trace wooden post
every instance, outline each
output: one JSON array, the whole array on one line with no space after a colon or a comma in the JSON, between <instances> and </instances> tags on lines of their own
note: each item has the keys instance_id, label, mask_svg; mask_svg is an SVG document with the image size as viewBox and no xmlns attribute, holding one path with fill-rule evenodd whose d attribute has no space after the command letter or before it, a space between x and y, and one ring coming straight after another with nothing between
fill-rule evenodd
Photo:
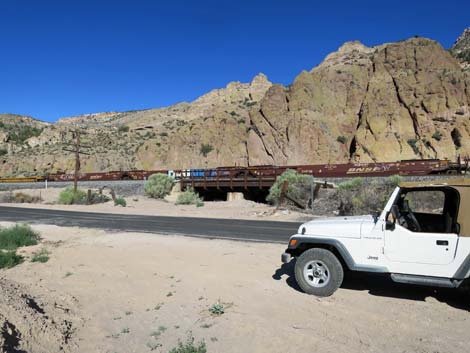
<instances>
[{"instance_id":1,"label":"wooden post","mask_svg":"<svg viewBox=\"0 0 470 353\"><path fill-rule=\"evenodd\" d=\"M74 180L74 194L76 194L78 190L78 183L80 168L81 167L80 162L80 154L86 154L86 155L90 154L82 150L82 148L89 148L89 146L85 146L81 145L81 139L80 141L81 133L81 132L77 130L78 131L73 131L73 137L76 139L74 143L67 143L66 145L70 146L70 148L69 149L65 148L62 150L74 153L75 157Z\"/></svg>"},{"instance_id":2,"label":"wooden post","mask_svg":"<svg viewBox=\"0 0 470 353\"><path fill-rule=\"evenodd\" d=\"M77 131L76 134L75 156L75 162L74 181L74 194L78 193L77 192L78 186L78 181L80 166L80 132ZM89 196L90 194L90 189L89 191Z\"/></svg>"}]
</instances>

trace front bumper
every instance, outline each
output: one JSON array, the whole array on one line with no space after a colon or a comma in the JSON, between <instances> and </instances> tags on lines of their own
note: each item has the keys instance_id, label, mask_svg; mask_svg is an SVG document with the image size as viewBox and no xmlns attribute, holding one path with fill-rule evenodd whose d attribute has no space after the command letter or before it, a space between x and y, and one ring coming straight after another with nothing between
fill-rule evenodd
<instances>
[{"instance_id":1,"label":"front bumper","mask_svg":"<svg viewBox=\"0 0 470 353\"><path fill-rule=\"evenodd\" d=\"M282 263L284 263L285 264L290 262L292 258L291 254L285 252L281 255L281 259Z\"/></svg>"}]
</instances>

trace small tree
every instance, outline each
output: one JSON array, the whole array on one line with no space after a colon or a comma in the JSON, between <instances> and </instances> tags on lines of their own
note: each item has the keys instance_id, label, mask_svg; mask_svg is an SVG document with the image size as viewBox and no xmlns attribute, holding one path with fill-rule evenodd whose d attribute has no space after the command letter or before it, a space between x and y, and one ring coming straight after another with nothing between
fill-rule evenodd
<instances>
[{"instance_id":1,"label":"small tree","mask_svg":"<svg viewBox=\"0 0 470 353\"><path fill-rule=\"evenodd\" d=\"M201 144L200 153L201 154L205 157L213 150L213 146L209 144Z\"/></svg>"},{"instance_id":2,"label":"small tree","mask_svg":"<svg viewBox=\"0 0 470 353\"><path fill-rule=\"evenodd\" d=\"M271 187L268 196L265 198L268 202L273 204L277 202L281 194L283 183L287 180L288 184L287 195L291 198L298 201L305 198L305 196L309 196L309 192L311 183L311 177L307 175L300 174L293 170L286 170L283 174L278 177L275 182Z\"/></svg>"},{"instance_id":3,"label":"small tree","mask_svg":"<svg viewBox=\"0 0 470 353\"><path fill-rule=\"evenodd\" d=\"M162 199L170 193L172 189L174 182L172 178L165 174L152 174L149 178L145 184L144 189L146 195L152 198Z\"/></svg>"}]
</instances>

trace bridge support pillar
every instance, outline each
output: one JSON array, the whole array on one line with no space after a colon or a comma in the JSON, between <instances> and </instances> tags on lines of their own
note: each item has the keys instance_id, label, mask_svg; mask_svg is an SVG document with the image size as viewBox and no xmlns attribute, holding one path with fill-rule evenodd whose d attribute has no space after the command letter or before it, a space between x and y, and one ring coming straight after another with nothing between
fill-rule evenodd
<instances>
[{"instance_id":1,"label":"bridge support pillar","mask_svg":"<svg viewBox=\"0 0 470 353\"><path fill-rule=\"evenodd\" d=\"M244 197L243 193L239 192L228 192L227 195L227 201L231 201L242 200L244 199Z\"/></svg>"}]
</instances>

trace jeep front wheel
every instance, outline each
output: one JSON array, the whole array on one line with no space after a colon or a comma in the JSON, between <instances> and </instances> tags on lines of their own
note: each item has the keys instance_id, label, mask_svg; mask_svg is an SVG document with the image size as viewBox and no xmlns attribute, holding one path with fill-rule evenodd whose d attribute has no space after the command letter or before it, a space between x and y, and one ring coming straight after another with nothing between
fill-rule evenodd
<instances>
[{"instance_id":1,"label":"jeep front wheel","mask_svg":"<svg viewBox=\"0 0 470 353\"><path fill-rule=\"evenodd\" d=\"M333 253L328 250L320 248L314 248L306 251L297 259L295 267L295 277L298 284L304 292L321 297L331 296L342 284L344 274L342 266L339 260Z\"/></svg>"}]
</instances>

